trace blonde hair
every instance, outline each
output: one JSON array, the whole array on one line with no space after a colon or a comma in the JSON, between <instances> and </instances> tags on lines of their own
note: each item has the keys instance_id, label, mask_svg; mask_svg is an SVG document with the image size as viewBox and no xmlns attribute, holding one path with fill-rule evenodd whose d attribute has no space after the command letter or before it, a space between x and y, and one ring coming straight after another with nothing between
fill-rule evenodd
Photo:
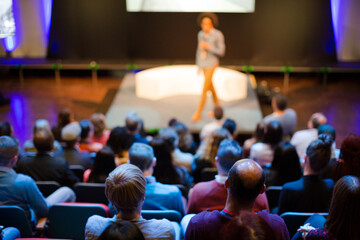
<instances>
[{"instance_id":1,"label":"blonde hair","mask_svg":"<svg viewBox=\"0 0 360 240\"><path fill-rule=\"evenodd\" d=\"M106 180L105 185L105 193L108 199L118 211L122 211L131 212L135 211L139 206L145 195L146 185L146 181L144 176L141 170L137 167L131 164L126 163L119 166L111 172Z\"/></svg>"}]
</instances>

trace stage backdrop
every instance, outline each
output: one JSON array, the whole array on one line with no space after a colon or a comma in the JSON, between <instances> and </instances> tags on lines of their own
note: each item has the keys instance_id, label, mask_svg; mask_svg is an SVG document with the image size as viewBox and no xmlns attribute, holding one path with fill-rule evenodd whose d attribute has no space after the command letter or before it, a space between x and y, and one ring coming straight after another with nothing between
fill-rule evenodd
<instances>
[{"instance_id":1,"label":"stage backdrop","mask_svg":"<svg viewBox=\"0 0 360 240\"><path fill-rule=\"evenodd\" d=\"M108 0L104 1L92 0L53 0L53 6L52 23L48 51L49 58L74 59L93 59L97 60L108 59L122 59L126 61L134 59L157 60L165 60L170 63L178 60L193 61L195 54L197 33L200 29L196 24L197 13L134 13L126 12L125 0ZM266 1L260 0L256 2L254 13L218 13L220 24L219 29L224 32L227 50L221 64L308 65L336 62L336 53L333 34L330 1L326 0L315 1L311 0L294 1L274 0Z\"/></svg>"}]
</instances>

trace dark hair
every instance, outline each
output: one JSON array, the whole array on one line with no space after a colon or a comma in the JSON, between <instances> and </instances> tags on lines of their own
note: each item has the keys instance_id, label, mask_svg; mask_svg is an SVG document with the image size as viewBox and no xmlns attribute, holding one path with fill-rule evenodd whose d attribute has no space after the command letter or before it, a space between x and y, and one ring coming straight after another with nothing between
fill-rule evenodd
<instances>
[{"instance_id":1,"label":"dark hair","mask_svg":"<svg viewBox=\"0 0 360 240\"><path fill-rule=\"evenodd\" d=\"M12 134L12 129L10 123L5 121L1 121L0 124L0 136L11 136Z\"/></svg>"},{"instance_id":2,"label":"dark hair","mask_svg":"<svg viewBox=\"0 0 360 240\"><path fill-rule=\"evenodd\" d=\"M180 176L176 170L175 166L173 164L171 152L172 152L171 143L168 141L162 138L158 137L154 137L150 142L150 146L152 146L157 161L153 174L159 182L169 184L181 184L181 181Z\"/></svg>"},{"instance_id":3,"label":"dark hair","mask_svg":"<svg viewBox=\"0 0 360 240\"><path fill-rule=\"evenodd\" d=\"M51 131L50 130L42 129L41 129L34 134L33 139L34 145L38 152L41 153L45 152L49 152L53 150L54 137Z\"/></svg>"},{"instance_id":4,"label":"dark hair","mask_svg":"<svg viewBox=\"0 0 360 240\"><path fill-rule=\"evenodd\" d=\"M343 140L343 141L341 145L341 153L343 161L343 175L353 175L359 177L360 177L360 136L357 134L353 133L349 135Z\"/></svg>"},{"instance_id":5,"label":"dark hair","mask_svg":"<svg viewBox=\"0 0 360 240\"><path fill-rule=\"evenodd\" d=\"M206 13L200 13L197 18L197 23L200 27L201 25L201 21L202 23L203 18L209 18L211 20L214 27L217 27L219 24L218 18L216 14L208 12L204 12Z\"/></svg>"},{"instance_id":6,"label":"dark hair","mask_svg":"<svg viewBox=\"0 0 360 240\"><path fill-rule=\"evenodd\" d=\"M18 155L19 151L19 146L17 141L11 137L9 136L0 136L0 165L3 166L7 165L13 158L13 157Z\"/></svg>"},{"instance_id":7,"label":"dark hair","mask_svg":"<svg viewBox=\"0 0 360 240\"><path fill-rule=\"evenodd\" d=\"M218 120L222 119L223 117L223 108L221 106L217 105L214 107L214 118Z\"/></svg>"},{"instance_id":8,"label":"dark hair","mask_svg":"<svg viewBox=\"0 0 360 240\"><path fill-rule=\"evenodd\" d=\"M79 121L79 124L81 128L81 132L80 136L81 140L83 140L89 137L89 134L93 127L90 120L86 119Z\"/></svg>"},{"instance_id":9,"label":"dark hair","mask_svg":"<svg viewBox=\"0 0 360 240\"><path fill-rule=\"evenodd\" d=\"M279 93L275 95L273 99L275 100L275 103L278 109L281 110L285 110L287 106L287 100L286 96L280 93Z\"/></svg>"},{"instance_id":10,"label":"dark hair","mask_svg":"<svg viewBox=\"0 0 360 240\"><path fill-rule=\"evenodd\" d=\"M125 146L124 146L127 135L126 130L124 127L116 127L111 130L108 141L107 142L107 146L109 146L113 151L113 152L119 156L123 155L122 154L122 152L125 148Z\"/></svg>"},{"instance_id":11,"label":"dark hair","mask_svg":"<svg viewBox=\"0 0 360 240\"><path fill-rule=\"evenodd\" d=\"M360 240L360 223L359 219L360 211L360 188L359 179L354 176L345 176L338 180L335 186L333 191L333 195L326 224L326 228L331 239L345 239Z\"/></svg>"},{"instance_id":12,"label":"dark hair","mask_svg":"<svg viewBox=\"0 0 360 240\"><path fill-rule=\"evenodd\" d=\"M236 129L236 122L234 120L230 119L226 119L223 124L222 127L223 128L227 129L230 133L232 135L233 135Z\"/></svg>"},{"instance_id":13,"label":"dark hair","mask_svg":"<svg viewBox=\"0 0 360 240\"><path fill-rule=\"evenodd\" d=\"M234 164L230 170L228 174L228 180L231 196L238 201L244 203L248 203L255 200L256 198L260 193L264 185L265 179L264 172L262 171L261 175L257 180L256 182L251 182L250 184L247 178L249 177L244 175L247 175L245 174L239 173L237 169L237 163L241 164L241 161L250 161L248 160L241 160ZM253 164L257 164L255 161L251 160ZM258 167L261 169L260 165Z\"/></svg>"},{"instance_id":14,"label":"dark hair","mask_svg":"<svg viewBox=\"0 0 360 240\"><path fill-rule=\"evenodd\" d=\"M140 126L141 121L139 117L135 114L130 114L126 117L125 122L125 126L127 130L131 132L135 132Z\"/></svg>"},{"instance_id":15,"label":"dark hair","mask_svg":"<svg viewBox=\"0 0 360 240\"><path fill-rule=\"evenodd\" d=\"M115 161L115 156L113 152L110 147L106 146L96 153L96 155L94 159L94 163L91 168L91 172L89 176L89 178L87 182L96 183L104 183L110 172L116 168Z\"/></svg>"},{"instance_id":16,"label":"dark hair","mask_svg":"<svg viewBox=\"0 0 360 240\"><path fill-rule=\"evenodd\" d=\"M263 142L272 145L272 147L274 147L280 142L281 142L283 134L282 128L279 122L277 121L271 121L265 125Z\"/></svg>"},{"instance_id":17,"label":"dark hair","mask_svg":"<svg viewBox=\"0 0 360 240\"><path fill-rule=\"evenodd\" d=\"M62 110L61 110L58 115L58 124L60 127L64 127L65 126L71 122L71 117L72 113L70 109L66 108Z\"/></svg>"},{"instance_id":18,"label":"dark hair","mask_svg":"<svg viewBox=\"0 0 360 240\"><path fill-rule=\"evenodd\" d=\"M225 139L223 140L222 140L219 146L217 153L217 158L221 167L223 171L228 172L233 165L236 161L241 159L242 153L242 149L238 143L234 140Z\"/></svg>"},{"instance_id":19,"label":"dark hair","mask_svg":"<svg viewBox=\"0 0 360 240\"><path fill-rule=\"evenodd\" d=\"M256 142L261 142L263 140L264 136L265 127L266 125L262 122L261 122L256 125L256 128L254 132L254 137L256 138Z\"/></svg>"},{"instance_id":20,"label":"dark hair","mask_svg":"<svg viewBox=\"0 0 360 240\"><path fill-rule=\"evenodd\" d=\"M225 139L231 139L232 137L228 130L224 128L220 128L215 130L210 134L208 152L209 150L207 157L206 155L206 159L210 161L215 167L215 158L217 154L218 148L222 140L223 141Z\"/></svg>"},{"instance_id":21,"label":"dark hair","mask_svg":"<svg viewBox=\"0 0 360 240\"><path fill-rule=\"evenodd\" d=\"M149 169L153 163L154 159L154 152L151 146L148 145L143 143L133 143L129 150L129 159L130 163L138 167L143 172Z\"/></svg>"},{"instance_id":22,"label":"dark hair","mask_svg":"<svg viewBox=\"0 0 360 240\"><path fill-rule=\"evenodd\" d=\"M318 127L318 135L324 134L328 134L331 138L333 142L334 141L336 140L336 134L335 130L332 126L327 124L323 124Z\"/></svg>"},{"instance_id":23,"label":"dark hair","mask_svg":"<svg viewBox=\"0 0 360 240\"><path fill-rule=\"evenodd\" d=\"M196 149L196 144L193 139L193 137L190 131L187 127L186 125L181 122L176 122L176 124L172 126L175 130L177 133L179 138L178 147L181 151L185 152L189 152L194 154Z\"/></svg>"},{"instance_id":24,"label":"dark hair","mask_svg":"<svg viewBox=\"0 0 360 240\"><path fill-rule=\"evenodd\" d=\"M166 127L168 128L163 128L159 131L158 135L161 139L162 138L169 143L171 143L170 148L171 146L171 150L174 150L177 146L179 141L179 137L176 131L171 127Z\"/></svg>"},{"instance_id":25,"label":"dark hair","mask_svg":"<svg viewBox=\"0 0 360 240\"><path fill-rule=\"evenodd\" d=\"M302 173L300 163L298 155L294 146L287 142L281 142L277 147L274 152L274 159L271 166L271 170L275 170L276 178L274 185L281 186L286 183L297 180L302 177Z\"/></svg>"},{"instance_id":26,"label":"dark hair","mask_svg":"<svg viewBox=\"0 0 360 240\"><path fill-rule=\"evenodd\" d=\"M114 222L109 225L98 238L98 240L145 240L145 239L142 233L138 227L133 223L129 221L122 220L120 221Z\"/></svg>"},{"instance_id":27,"label":"dark hair","mask_svg":"<svg viewBox=\"0 0 360 240\"><path fill-rule=\"evenodd\" d=\"M176 118L171 118L168 123L169 128L170 127L174 127L178 122Z\"/></svg>"},{"instance_id":28,"label":"dark hair","mask_svg":"<svg viewBox=\"0 0 360 240\"><path fill-rule=\"evenodd\" d=\"M260 216L256 214L246 211L242 211L239 215L233 218L225 225L221 229L221 239L226 240L231 239L254 240L271 240L276 239L274 231L268 223ZM241 236L241 238L238 237Z\"/></svg>"},{"instance_id":29,"label":"dark hair","mask_svg":"<svg viewBox=\"0 0 360 240\"><path fill-rule=\"evenodd\" d=\"M310 164L311 169L317 172L320 171L328 165L331 155L331 147L332 141L330 136L326 134L321 134L318 139L311 142L309 146L307 147L306 154L308 156Z\"/></svg>"}]
</instances>

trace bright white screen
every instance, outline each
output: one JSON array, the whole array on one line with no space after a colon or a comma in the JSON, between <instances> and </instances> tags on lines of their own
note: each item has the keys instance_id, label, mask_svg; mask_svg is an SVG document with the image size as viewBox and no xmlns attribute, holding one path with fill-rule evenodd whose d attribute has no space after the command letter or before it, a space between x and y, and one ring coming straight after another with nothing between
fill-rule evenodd
<instances>
[{"instance_id":1,"label":"bright white screen","mask_svg":"<svg viewBox=\"0 0 360 240\"><path fill-rule=\"evenodd\" d=\"M223 12L234 13L255 12L255 0L126 0L127 7L127 11L132 12Z\"/></svg>"},{"instance_id":2,"label":"bright white screen","mask_svg":"<svg viewBox=\"0 0 360 240\"><path fill-rule=\"evenodd\" d=\"M13 17L12 4L12 0L0 0L0 38L4 38L15 34L15 22Z\"/></svg>"}]
</instances>

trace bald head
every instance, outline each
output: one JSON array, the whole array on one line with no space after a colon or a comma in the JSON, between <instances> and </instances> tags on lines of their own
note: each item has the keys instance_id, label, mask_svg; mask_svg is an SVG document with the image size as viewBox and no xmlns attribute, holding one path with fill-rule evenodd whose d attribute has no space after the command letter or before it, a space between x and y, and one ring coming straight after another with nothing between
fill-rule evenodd
<instances>
[{"instance_id":1,"label":"bald head","mask_svg":"<svg viewBox=\"0 0 360 240\"><path fill-rule=\"evenodd\" d=\"M260 194L264 187L264 174L262 169L260 165L254 161L250 159L244 159L236 162L230 170L228 177L228 183L231 195L234 201L242 203L250 203L255 201L256 197Z\"/></svg>"},{"instance_id":2,"label":"bald head","mask_svg":"<svg viewBox=\"0 0 360 240\"><path fill-rule=\"evenodd\" d=\"M320 125L327 124L327 119L325 115L321 113L316 113L312 114L310 118L308 123L308 127L309 129L314 128L316 128L317 129Z\"/></svg>"}]
</instances>

